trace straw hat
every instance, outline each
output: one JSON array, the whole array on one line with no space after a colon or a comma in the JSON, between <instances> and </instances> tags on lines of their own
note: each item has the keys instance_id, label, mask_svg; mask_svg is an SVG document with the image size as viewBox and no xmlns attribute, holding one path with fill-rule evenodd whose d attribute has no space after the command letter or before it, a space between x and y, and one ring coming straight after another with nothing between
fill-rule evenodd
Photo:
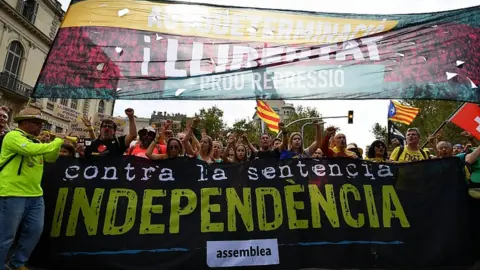
<instances>
[{"instance_id":1,"label":"straw hat","mask_svg":"<svg viewBox=\"0 0 480 270\"><path fill-rule=\"evenodd\" d=\"M18 115L14 118L14 122L18 122L24 120L31 120L33 119L40 120L45 123L49 123L48 122L43 116L40 110L37 110L39 109L29 107L20 111Z\"/></svg>"}]
</instances>

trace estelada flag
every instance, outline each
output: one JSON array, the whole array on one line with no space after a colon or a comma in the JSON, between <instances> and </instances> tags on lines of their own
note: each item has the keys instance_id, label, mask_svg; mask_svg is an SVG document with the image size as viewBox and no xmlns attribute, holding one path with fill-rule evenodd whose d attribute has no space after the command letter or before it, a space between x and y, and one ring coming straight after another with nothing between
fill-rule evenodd
<instances>
[{"instance_id":1,"label":"estelada flag","mask_svg":"<svg viewBox=\"0 0 480 270\"><path fill-rule=\"evenodd\" d=\"M396 101L390 101L389 109L388 114L388 120L401 123L408 125L412 124L411 123L415 118L418 114L420 109L414 107L403 105Z\"/></svg>"},{"instance_id":2,"label":"estelada flag","mask_svg":"<svg viewBox=\"0 0 480 270\"><path fill-rule=\"evenodd\" d=\"M269 130L273 132L278 133L279 131L279 126L280 118L279 116L268 104L261 100L257 100L257 114L266 124Z\"/></svg>"},{"instance_id":3,"label":"estelada flag","mask_svg":"<svg viewBox=\"0 0 480 270\"><path fill-rule=\"evenodd\" d=\"M480 139L480 107L476 104L470 103L466 103L450 118L450 122L451 122L458 126L466 131L470 132L475 138Z\"/></svg>"}]
</instances>

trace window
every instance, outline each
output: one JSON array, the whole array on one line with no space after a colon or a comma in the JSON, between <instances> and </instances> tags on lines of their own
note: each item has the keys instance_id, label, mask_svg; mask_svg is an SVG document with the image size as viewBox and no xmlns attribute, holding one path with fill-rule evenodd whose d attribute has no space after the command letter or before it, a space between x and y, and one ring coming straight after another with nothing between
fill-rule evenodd
<instances>
[{"instance_id":1,"label":"window","mask_svg":"<svg viewBox=\"0 0 480 270\"><path fill-rule=\"evenodd\" d=\"M49 123L44 123L43 128L45 130L51 131L52 125Z\"/></svg>"},{"instance_id":2,"label":"window","mask_svg":"<svg viewBox=\"0 0 480 270\"><path fill-rule=\"evenodd\" d=\"M77 109L77 104L78 106L77 101L78 100L71 100L70 104L70 108L73 109L77 110L75 109Z\"/></svg>"},{"instance_id":3,"label":"window","mask_svg":"<svg viewBox=\"0 0 480 270\"><path fill-rule=\"evenodd\" d=\"M57 134L61 134L63 132L63 128L57 126L55 129L55 133Z\"/></svg>"},{"instance_id":4,"label":"window","mask_svg":"<svg viewBox=\"0 0 480 270\"><path fill-rule=\"evenodd\" d=\"M49 110L52 110L53 112L54 108L54 104L50 102L47 102L47 106L45 107Z\"/></svg>"},{"instance_id":5,"label":"window","mask_svg":"<svg viewBox=\"0 0 480 270\"><path fill-rule=\"evenodd\" d=\"M4 68L4 72L5 72L10 76L16 78L20 75L19 74L21 63L23 57L24 51L23 47L20 42L16 41L12 41L9 46L6 59Z\"/></svg>"},{"instance_id":6,"label":"window","mask_svg":"<svg viewBox=\"0 0 480 270\"><path fill-rule=\"evenodd\" d=\"M48 101L55 103L57 102L57 98L49 98Z\"/></svg>"},{"instance_id":7,"label":"window","mask_svg":"<svg viewBox=\"0 0 480 270\"><path fill-rule=\"evenodd\" d=\"M100 113L104 114L105 110L105 105L103 100L102 99L99 103L98 108L98 113Z\"/></svg>"},{"instance_id":8,"label":"window","mask_svg":"<svg viewBox=\"0 0 480 270\"><path fill-rule=\"evenodd\" d=\"M63 99L60 100L60 104L66 106L68 106L68 99L61 98Z\"/></svg>"},{"instance_id":9,"label":"window","mask_svg":"<svg viewBox=\"0 0 480 270\"><path fill-rule=\"evenodd\" d=\"M26 19L31 23L34 24L35 22L38 9L38 4L36 0L19 0L18 2L17 9L23 16Z\"/></svg>"}]
</instances>

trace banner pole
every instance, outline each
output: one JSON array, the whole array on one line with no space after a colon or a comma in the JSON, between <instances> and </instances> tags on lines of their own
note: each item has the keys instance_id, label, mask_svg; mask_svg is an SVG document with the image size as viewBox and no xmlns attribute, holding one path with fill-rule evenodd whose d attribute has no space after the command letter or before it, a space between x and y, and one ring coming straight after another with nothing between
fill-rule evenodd
<instances>
[{"instance_id":1,"label":"banner pole","mask_svg":"<svg viewBox=\"0 0 480 270\"><path fill-rule=\"evenodd\" d=\"M265 133L265 123L262 119L261 121L261 130L262 134Z\"/></svg>"},{"instance_id":2,"label":"banner pole","mask_svg":"<svg viewBox=\"0 0 480 270\"><path fill-rule=\"evenodd\" d=\"M434 132L431 136L435 136L450 120L456 113L468 102L463 102L449 115L446 119ZM423 149L428 143L428 138L423 144L420 149Z\"/></svg>"}]
</instances>

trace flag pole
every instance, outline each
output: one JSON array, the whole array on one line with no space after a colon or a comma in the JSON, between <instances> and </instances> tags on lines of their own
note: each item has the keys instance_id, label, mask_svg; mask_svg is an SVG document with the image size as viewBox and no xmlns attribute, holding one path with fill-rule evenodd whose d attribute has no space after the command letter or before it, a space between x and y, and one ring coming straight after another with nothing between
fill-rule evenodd
<instances>
[{"instance_id":1,"label":"flag pole","mask_svg":"<svg viewBox=\"0 0 480 270\"><path fill-rule=\"evenodd\" d=\"M460 104L447 118L434 132L431 136L435 136L449 121L450 123L450 119L455 116L458 111L467 103L465 102L464 102ZM426 141L425 141L421 147L422 150L428 143L428 140Z\"/></svg>"},{"instance_id":2,"label":"flag pole","mask_svg":"<svg viewBox=\"0 0 480 270\"><path fill-rule=\"evenodd\" d=\"M262 119L261 122L261 131L263 135L265 132L265 123Z\"/></svg>"}]
</instances>

